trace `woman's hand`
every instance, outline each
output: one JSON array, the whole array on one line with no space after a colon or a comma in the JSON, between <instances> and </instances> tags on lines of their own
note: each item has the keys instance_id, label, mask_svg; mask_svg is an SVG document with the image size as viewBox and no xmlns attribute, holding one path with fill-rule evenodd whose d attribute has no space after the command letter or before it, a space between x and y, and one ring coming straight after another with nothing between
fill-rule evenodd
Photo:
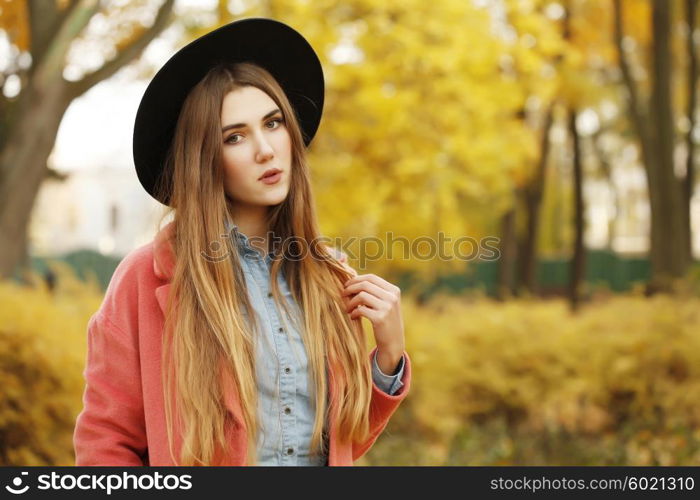
<instances>
[{"instance_id":1,"label":"woman's hand","mask_svg":"<svg viewBox=\"0 0 700 500\"><path fill-rule=\"evenodd\" d=\"M377 346L377 363L381 371L389 375L393 374L403 354L405 348L403 323L401 311L400 294L400 288L373 274L355 275L345 283L342 294L346 309L352 319L364 316L372 323L374 336Z\"/></svg>"}]
</instances>

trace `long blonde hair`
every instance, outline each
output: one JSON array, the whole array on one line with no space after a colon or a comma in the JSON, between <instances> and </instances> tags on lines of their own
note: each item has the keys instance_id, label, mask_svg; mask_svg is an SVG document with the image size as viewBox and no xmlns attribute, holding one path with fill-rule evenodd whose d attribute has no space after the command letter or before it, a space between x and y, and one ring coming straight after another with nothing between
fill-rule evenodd
<instances>
[{"instance_id":1,"label":"long blonde hair","mask_svg":"<svg viewBox=\"0 0 700 500\"><path fill-rule=\"evenodd\" d=\"M171 457L181 465L211 465L217 445L228 447L224 437L226 411L222 401L222 389L216 368L221 357L230 370L237 390L247 435L247 464L255 464L257 436L259 429L254 352L256 323L247 292L238 252L233 248L229 258L217 261L201 257L211 253L211 243L220 240L228 217L232 214L231 204L225 195L220 120L223 99L228 92L246 86L253 86L267 93L278 105L291 138L292 158L290 189L286 199L269 210L268 229L283 241L295 241L271 262L271 283L274 300L289 312L277 284L278 273L283 272L302 313L300 320L301 333L309 361L309 375L315 387L315 420L309 449L314 453L326 453L323 436L330 418L335 418L338 440L345 442L367 439L369 408L372 386L365 335L360 319L351 320L345 310L339 291L351 274L321 245L302 245L320 238L301 129L293 109L279 83L264 69L249 62L230 65L221 64L213 68L189 93L182 107L159 188L162 193L170 193L170 211L174 216L174 231L171 243L176 259L163 336L163 378L167 432ZM182 430L182 445L179 459L175 460L173 451L173 413L170 396L176 383L175 401ZM327 369L332 371L335 398L333 408L327 405ZM254 320L252 326L242 319L244 311Z\"/></svg>"}]
</instances>

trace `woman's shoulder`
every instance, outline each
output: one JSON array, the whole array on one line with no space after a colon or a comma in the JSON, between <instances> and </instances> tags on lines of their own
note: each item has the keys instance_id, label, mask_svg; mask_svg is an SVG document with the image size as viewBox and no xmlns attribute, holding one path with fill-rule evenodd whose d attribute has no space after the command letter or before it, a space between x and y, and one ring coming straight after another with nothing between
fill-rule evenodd
<instances>
[{"instance_id":1,"label":"woman's shoulder","mask_svg":"<svg viewBox=\"0 0 700 500\"><path fill-rule=\"evenodd\" d=\"M153 297L156 288L164 283L159 279L154 269L154 243L152 241L127 253L117 266L111 278L103 299L98 315L104 316L108 319L118 318L122 321L135 315L140 308L139 304L148 296Z\"/></svg>"},{"instance_id":2,"label":"woman's shoulder","mask_svg":"<svg viewBox=\"0 0 700 500\"><path fill-rule=\"evenodd\" d=\"M159 286L165 281L170 281L174 265L174 259L171 242L174 226L171 222L157 232L151 241L136 248L125 255L116 268L112 278L116 286L123 283L138 284L148 286Z\"/></svg>"},{"instance_id":3,"label":"woman's shoulder","mask_svg":"<svg viewBox=\"0 0 700 500\"><path fill-rule=\"evenodd\" d=\"M113 273L99 309L90 319L89 330L100 331L100 325L111 325L111 331L118 331L130 338L132 342L141 334L139 325L157 324L150 321L142 322L143 318L147 319L162 314L161 297L166 297L175 263L172 242L174 227L172 222L157 231L153 239L127 253L119 263Z\"/></svg>"},{"instance_id":4,"label":"woman's shoulder","mask_svg":"<svg viewBox=\"0 0 700 500\"><path fill-rule=\"evenodd\" d=\"M108 290L117 286L145 284L145 282L157 281L157 276L154 267L154 242L152 241L134 249L126 254L118 264L112 276Z\"/></svg>"}]
</instances>

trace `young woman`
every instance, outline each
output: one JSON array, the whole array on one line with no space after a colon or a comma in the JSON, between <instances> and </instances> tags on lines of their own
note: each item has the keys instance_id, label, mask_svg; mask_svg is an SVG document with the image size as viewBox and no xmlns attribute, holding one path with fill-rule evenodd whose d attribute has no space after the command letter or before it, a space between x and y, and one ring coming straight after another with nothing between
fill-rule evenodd
<instances>
[{"instance_id":1,"label":"young woman","mask_svg":"<svg viewBox=\"0 0 700 500\"><path fill-rule=\"evenodd\" d=\"M126 256L115 271L99 311L89 321L84 408L77 420L74 437L76 465L350 465L371 447L410 388L411 367L405 349L399 288L374 274L358 275L341 256L321 243L304 152L320 123L323 100L323 75L319 59L301 35L284 24L268 19L245 19L217 29L183 48L154 77L139 106L134 133L134 156L138 177L149 194L170 207L174 220L160 230L153 241ZM371 321L376 347L369 353L360 318Z\"/></svg>"}]
</instances>

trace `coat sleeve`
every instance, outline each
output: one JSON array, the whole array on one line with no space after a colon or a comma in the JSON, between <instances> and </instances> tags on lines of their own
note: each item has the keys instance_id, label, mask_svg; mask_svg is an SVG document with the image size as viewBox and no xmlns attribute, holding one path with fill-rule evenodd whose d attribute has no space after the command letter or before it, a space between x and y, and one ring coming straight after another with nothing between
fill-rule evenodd
<instances>
[{"instance_id":1,"label":"coat sleeve","mask_svg":"<svg viewBox=\"0 0 700 500\"><path fill-rule=\"evenodd\" d=\"M370 405L369 425L370 431L368 438L362 442L355 442L352 446L352 457L353 461L357 460L367 452L375 442L386 426L390 418L407 395L409 391L411 383L411 363L408 355L404 350L404 368L402 381L403 385L396 393L390 395L383 391L373 382L372 393ZM373 358L376 348L370 353L370 363Z\"/></svg>"},{"instance_id":2,"label":"coat sleeve","mask_svg":"<svg viewBox=\"0 0 700 500\"><path fill-rule=\"evenodd\" d=\"M403 354L404 358L403 373L401 380L402 386L392 395L388 394L379 387L377 385L373 379L372 394L370 404L369 427L369 436L364 442L353 442L352 447L352 460L355 461L364 455L373 445L386 426L390 418L407 395L410 389L411 379L411 365L410 358L405 350ZM357 271L348 264L347 255L339 250L335 249L341 264L354 276L358 275ZM375 347L369 355L370 364L373 360L377 348Z\"/></svg>"},{"instance_id":3,"label":"coat sleeve","mask_svg":"<svg viewBox=\"0 0 700 500\"><path fill-rule=\"evenodd\" d=\"M83 395L83 409L77 418L73 439L77 466L142 466L147 455L147 446L138 349L132 340L103 314L99 310L90 320L88 326L88 342L86 367L83 373L86 383Z\"/></svg>"}]
</instances>

